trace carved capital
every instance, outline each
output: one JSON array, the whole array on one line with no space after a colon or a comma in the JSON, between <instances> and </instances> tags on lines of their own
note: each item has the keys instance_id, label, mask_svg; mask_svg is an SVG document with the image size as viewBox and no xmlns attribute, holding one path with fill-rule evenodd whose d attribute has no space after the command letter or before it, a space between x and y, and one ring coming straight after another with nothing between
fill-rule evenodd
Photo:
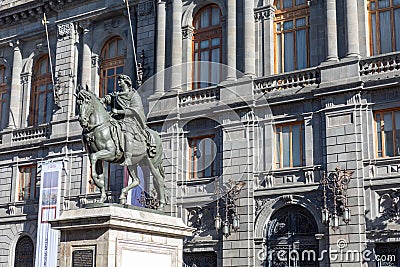
<instances>
[{"instance_id":1,"label":"carved capital","mask_svg":"<svg viewBox=\"0 0 400 267\"><path fill-rule=\"evenodd\" d=\"M79 28L81 28L84 34L88 33L88 31L89 33L92 25L92 21L88 19L86 20L79 21Z\"/></svg>"},{"instance_id":2,"label":"carved capital","mask_svg":"<svg viewBox=\"0 0 400 267\"><path fill-rule=\"evenodd\" d=\"M380 193L379 204L379 211L381 215L381 219L384 220L388 220L386 221L392 222L400 220L400 189L392 189L391 191L385 192Z\"/></svg>"},{"instance_id":3,"label":"carved capital","mask_svg":"<svg viewBox=\"0 0 400 267\"><path fill-rule=\"evenodd\" d=\"M30 80L31 76L31 74L29 73L22 73L20 77L21 79L21 84L24 85L28 84Z\"/></svg>"},{"instance_id":4,"label":"carved capital","mask_svg":"<svg viewBox=\"0 0 400 267\"><path fill-rule=\"evenodd\" d=\"M72 34L73 28L74 27L72 23L67 23L63 24L59 24L57 25L58 31L58 38L70 38Z\"/></svg>"},{"instance_id":5,"label":"carved capital","mask_svg":"<svg viewBox=\"0 0 400 267\"><path fill-rule=\"evenodd\" d=\"M151 14L154 8L154 5L152 1L147 1L149 2L139 3L137 6L137 12L139 16L146 16Z\"/></svg>"},{"instance_id":6,"label":"carved capital","mask_svg":"<svg viewBox=\"0 0 400 267\"><path fill-rule=\"evenodd\" d=\"M182 35L183 39L191 39L193 38L194 28L192 26L188 25L189 26L184 26L182 29Z\"/></svg>"},{"instance_id":7,"label":"carved capital","mask_svg":"<svg viewBox=\"0 0 400 267\"><path fill-rule=\"evenodd\" d=\"M261 7L255 9L254 13L254 17L256 22L261 22L265 20L273 20L275 16L275 12L276 10L274 6L270 5L269 6L265 6Z\"/></svg>"},{"instance_id":8,"label":"carved capital","mask_svg":"<svg viewBox=\"0 0 400 267\"><path fill-rule=\"evenodd\" d=\"M15 49L19 47L22 43L20 40L14 40L9 42L9 46L14 48Z\"/></svg>"},{"instance_id":9,"label":"carved capital","mask_svg":"<svg viewBox=\"0 0 400 267\"><path fill-rule=\"evenodd\" d=\"M96 56L92 56L91 61L92 67L99 67L101 65L100 58L99 56L95 55Z\"/></svg>"}]
</instances>

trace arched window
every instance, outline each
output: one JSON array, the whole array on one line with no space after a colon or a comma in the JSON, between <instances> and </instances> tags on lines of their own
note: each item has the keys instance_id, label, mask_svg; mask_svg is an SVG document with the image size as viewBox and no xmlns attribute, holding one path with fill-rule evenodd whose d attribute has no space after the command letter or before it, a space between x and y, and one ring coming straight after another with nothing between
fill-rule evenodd
<instances>
[{"instance_id":1,"label":"arched window","mask_svg":"<svg viewBox=\"0 0 400 267\"><path fill-rule=\"evenodd\" d=\"M188 148L188 179L193 180L193 179L208 178L220 175L222 143L219 125L216 121L208 119L200 118L189 122L184 126L184 130L188 132L187 136Z\"/></svg>"},{"instance_id":2,"label":"arched window","mask_svg":"<svg viewBox=\"0 0 400 267\"><path fill-rule=\"evenodd\" d=\"M30 113L30 117L29 121L30 125L37 125L50 122L51 120L53 105L53 95L51 74L48 54L39 58L34 65L34 69L32 79L32 89L31 98Z\"/></svg>"},{"instance_id":3,"label":"arched window","mask_svg":"<svg viewBox=\"0 0 400 267\"><path fill-rule=\"evenodd\" d=\"M370 41L371 53L374 55L397 51L400 51L400 0L370 0L368 5L370 21Z\"/></svg>"},{"instance_id":4,"label":"arched window","mask_svg":"<svg viewBox=\"0 0 400 267\"><path fill-rule=\"evenodd\" d=\"M118 89L117 79L118 75L123 74L124 70L125 57L124 54L124 44L122 38L118 36L115 36L108 40L104 45L101 52L100 81L100 89L99 96L102 97L110 93L116 92ZM116 183L118 181L123 181L123 177L127 175L122 167L108 162L103 161L104 172L107 190L112 190L116 187L121 185ZM89 185L89 190L93 192L98 190L92 183L90 187Z\"/></svg>"},{"instance_id":5,"label":"arched window","mask_svg":"<svg viewBox=\"0 0 400 267\"><path fill-rule=\"evenodd\" d=\"M275 73L281 73L306 68L310 66L309 51L309 15L310 13L308 4L306 0L276 0L275 3L277 10L275 16L274 26L275 34Z\"/></svg>"},{"instance_id":6,"label":"arched window","mask_svg":"<svg viewBox=\"0 0 400 267\"><path fill-rule=\"evenodd\" d=\"M33 242L31 238L27 236L22 236L18 241L16 245L15 254L14 266L17 267L22 267L20 266L29 267L33 267L34 265L34 246Z\"/></svg>"},{"instance_id":7,"label":"arched window","mask_svg":"<svg viewBox=\"0 0 400 267\"><path fill-rule=\"evenodd\" d=\"M118 87L117 82L117 76L123 73L124 69L124 49L123 42L121 38L117 36L112 38L106 42L102 50L101 55L100 80L100 90L99 94L101 98L105 95L116 91Z\"/></svg>"},{"instance_id":8,"label":"arched window","mask_svg":"<svg viewBox=\"0 0 400 267\"><path fill-rule=\"evenodd\" d=\"M0 68L0 130L4 129L7 125L8 121L8 111L9 91L6 83L5 74L6 69L5 67L1 65Z\"/></svg>"},{"instance_id":9,"label":"arched window","mask_svg":"<svg viewBox=\"0 0 400 267\"><path fill-rule=\"evenodd\" d=\"M221 69L219 64L203 63L199 63L199 61L203 61L221 63L222 61L222 34L221 11L217 5L208 5L200 10L196 15L194 20L193 49L193 57L194 67L192 81L193 81L192 88L196 89L205 87L220 83L221 78Z\"/></svg>"},{"instance_id":10,"label":"arched window","mask_svg":"<svg viewBox=\"0 0 400 267\"><path fill-rule=\"evenodd\" d=\"M292 205L280 209L272 215L270 222L268 223L267 236L267 254L272 256L267 258L268 262L266 266L305 266L314 267L319 266L318 261L319 254L318 243L314 235L318 233L317 224L309 211L297 205ZM306 256L310 255L312 256L309 258ZM305 258L302 256L306 254ZM303 253L305 250L307 253Z\"/></svg>"}]
</instances>

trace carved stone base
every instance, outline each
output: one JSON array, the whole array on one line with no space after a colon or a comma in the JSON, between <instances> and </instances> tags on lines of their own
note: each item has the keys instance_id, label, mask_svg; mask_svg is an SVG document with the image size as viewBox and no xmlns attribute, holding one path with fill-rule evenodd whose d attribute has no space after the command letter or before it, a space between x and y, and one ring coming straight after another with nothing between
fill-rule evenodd
<instances>
[{"instance_id":1,"label":"carved stone base","mask_svg":"<svg viewBox=\"0 0 400 267\"><path fill-rule=\"evenodd\" d=\"M94 205L81 209L64 211L60 218L51 222L51 227L60 231L60 267L83 266L104 266L111 267L146 266L169 267L182 267L183 237L191 235L193 230L185 225L181 219L142 209L131 207L127 208L117 204L103 204L101 205Z\"/></svg>"}]
</instances>

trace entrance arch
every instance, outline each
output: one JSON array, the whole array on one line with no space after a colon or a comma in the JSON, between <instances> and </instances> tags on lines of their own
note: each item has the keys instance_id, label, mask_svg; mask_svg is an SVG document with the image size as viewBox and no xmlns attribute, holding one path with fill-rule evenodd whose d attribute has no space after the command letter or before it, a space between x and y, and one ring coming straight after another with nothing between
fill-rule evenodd
<instances>
[{"instance_id":1,"label":"entrance arch","mask_svg":"<svg viewBox=\"0 0 400 267\"><path fill-rule=\"evenodd\" d=\"M266 240L267 240L267 252L269 256L266 262L266 267L298 267L302 266L313 267L318 267L319 248L318 241L315 236L318 232L318 228L315 220L311 213L303 207L296 205L290 205L282 208L276 211L272 216L268 224Z\"/></svg>"},{"instance_id":2,"label":"entrance arch","mask_svg":"<svg viewBox=\"0 0 400 267\"><path fill-rule=\"evenodd\" d=\"M14 267L18 267L22 266L27 267L33 267L34 265L34 245L32 239L28 236L24 235L26 236L21 236L16 245L15 252L15 254Z\"/></svg>"}]
</instances>

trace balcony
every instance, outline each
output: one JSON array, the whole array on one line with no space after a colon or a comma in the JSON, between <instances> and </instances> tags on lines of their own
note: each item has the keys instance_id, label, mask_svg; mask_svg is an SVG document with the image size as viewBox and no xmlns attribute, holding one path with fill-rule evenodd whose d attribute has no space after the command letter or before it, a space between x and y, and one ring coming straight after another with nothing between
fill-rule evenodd
<instances>
[{"instance_id":1,"label":"balcony","mask_svg":"<svg viewBox=\"0 0 400 267\"><path fill-rule=\"evenodd\" d=\"M317 85L320 83L320 73L319 69L314 67L315 68L311 68L280 74L266 77L258 78L254 80L254 93L256 94L265 93L277 90L292 89L300 89L306 87L306 86Z\"/></svg>"},{"instance_id":2,"label":"balcony","mask_svg":"<svg viewBox=\"0 0 400 267\"><path fill-rule=\"evenodd\" d=\"M31 140L43 138L47 138L50 136L51 130L51 126L48 124L44 125L36 126L32 126L25 128L14 130L12 132L12 140L13 142L17 142Z\"/></svg>"},{"instance_id":3,"label":"balcony","mask_svg":"<svg viewBox=\"0 0 400 267\"><path fill-rule=\"evenodd\" d=\"M399 77L400 75L400 52L391 53L370 57L366 58L359 61L359 70L361 79L364 81L376 80L383 79Z\"/></svg>"},{"instance_id":4,"label":"balcony","mask_svg":"<svg viewBox=\"0 0 400 267\"><path fill-rule=\"evenodd\" d=\"M179 95L179 106L182 107L201 104L205 103L219 101L220 97L219 87L215 86L211 87L209 87L201 89L193 90L184 92Z\"/></svg>"}]
</instances>

